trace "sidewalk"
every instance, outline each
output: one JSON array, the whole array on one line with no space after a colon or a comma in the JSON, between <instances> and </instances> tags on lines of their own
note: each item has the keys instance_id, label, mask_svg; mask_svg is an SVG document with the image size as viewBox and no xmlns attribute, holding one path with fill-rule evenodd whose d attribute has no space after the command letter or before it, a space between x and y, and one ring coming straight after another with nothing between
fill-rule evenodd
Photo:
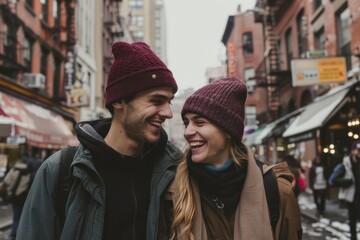
<instances>
[{"instance_id":1,"label":"sidewalk","mask_svg":"<svg viewBox=\"0 0 360 240\"><path fill-rule=\"evenodd\" d=\"M1 199L0 202L0 231L3 231L11 227L12 221L12 209L10 204L2 204Z\"/></svg>"},{"instance_id":2,"label":"sidewalk","mask_svg":"<svg viewBox=\"0 0 360 240\"><path fill-rule=\"evenodd\" d=\"M312 192L309 188L305 192L301 193L298 197L298 201L301 213L302 216L316 222L320 220L316 210L316 206L314 203ZM326 199L325 211L322 217L330 219L331 221L346 222L348 219L347 213L347 209L345 208L340 207L340 202L336 199L332 200Z\"/></svg>"}]
</instances>

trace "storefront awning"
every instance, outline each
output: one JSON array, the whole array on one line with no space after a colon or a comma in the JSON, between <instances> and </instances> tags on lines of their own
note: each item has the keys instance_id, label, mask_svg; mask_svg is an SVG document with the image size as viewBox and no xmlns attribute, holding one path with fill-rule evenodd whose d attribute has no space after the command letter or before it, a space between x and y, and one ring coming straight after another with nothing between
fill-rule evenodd
<instances>
[{"instance_id":1,"label":"storefront awning","mask_svg":"<svg viewBox=\"0 0 360 240\"><path fill-rule=\"evenodd\" d=\"M275 124L267 124L266 126L259 128L254 132L246 137L243 142L247 145L249 146L253 146L262 144L262 140L270 133L275 126Z\"/></svg>"},{"instance_id":2,"label":"storefront awning","mask_svg":"<svg viewBox=\"0 0 360 240\"><path fill-rule=\"evenodd\" d=\"M248 145L249 146L259 145L265 143L268 139L279 136L281 134L285 131L285 128L288 123L290 119L294 118L303 111L303 109L299 109L295 111L290 113L278 119L277 120L267 124L266 126L259 128L254 132L244 137L244 143Z\"/></svg>"},{"instance_id":3,"label":"storefront awning","mask_svg":"<svg viewBox=\"0 0 360 240\"><path fill-rule=\"evenodd\" d=\"M296 118L286 131L283 133L283 137L291 137L296 135L309 133L311 131L321 127L334 115L340 110L348 100L346 97L349 92L354 84L356 84L356 81L351 81L346 84L338 87L331 90L326 94L318 98L311 104L305 107L305 110L298 116Z\"/></svg>"},{"instance_id":4,"label":"storefront awning","mask_svg":"<svg viewBox=\"0 0 360 240\"><path fill-rule=\"evenodd\" d=\"M6 125L10 126L10 135L15 136L26 136L26 141L29 145L44 148L52 148L54 149L61 148L67 145L76 145L78 142L76 138L72 133L64 118L60 115L52 111L39 106L0 92L0 110L6 115L3 119L3 124L0 120L0 124L6 129ZM8 120L8 124L4 122Z\"/></svg>"}]
</instances>

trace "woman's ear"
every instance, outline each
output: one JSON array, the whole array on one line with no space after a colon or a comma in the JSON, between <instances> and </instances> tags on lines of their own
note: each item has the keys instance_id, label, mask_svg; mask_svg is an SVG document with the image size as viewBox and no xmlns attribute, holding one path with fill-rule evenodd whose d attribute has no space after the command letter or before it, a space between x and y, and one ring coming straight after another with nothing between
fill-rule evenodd
<instances>
[{"instance_id":1,"label":"woman's ear","mask_svg":"<svg viewBox=\"0 0 360 240\"><path fill-rule=\"evenodd\" d=\"M226 132L226 139L231 140L231 136Z\"/></svg>"},{"instance_id":2,"label":"woman's ear","mask_svg":"<svg viewBox=\"0 0 360 240\"><path fill-rule=\"evenodd\" d=\"M113 108L116 109L122 109L124 106L124 100L123 100L116 102L112 104Z\"/></svg>"}]
</instances>

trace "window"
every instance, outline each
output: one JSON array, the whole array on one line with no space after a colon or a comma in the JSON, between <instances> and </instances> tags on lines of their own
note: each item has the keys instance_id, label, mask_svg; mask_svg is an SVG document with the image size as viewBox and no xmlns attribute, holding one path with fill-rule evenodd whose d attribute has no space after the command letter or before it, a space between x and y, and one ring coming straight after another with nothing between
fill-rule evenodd
<instances>
[{"instance_id":1,"label":"window","mask_svg":"<svg viewBox=\"0 0 360 240\"><path fill-rule=\"evenodd\" d=\"M325 48L325 41L324 28L322 27L321 29L314 33L315 42L315 46L316 50L324 50Z\"/></svg>"},{"instance_id":2,"label":"window","mask_svg":"<svg viewBox=\"0 0 360 240\"><path fill-rule=\"evenodd\" d=\"M48 21L48 0L40 0L41 6L41 14L40 19L41 19L46 22Z\"/></svg>"},{"instance_id":3,"label":"window","mask_svg":"<svg viewBox=\"0 0 360 240\"><path fill-rule=\"evenodd\" d=\"M135 15L136 16L132 16L132 24L136 26L141 27L144 25L144 18L143 16L139 16Z\"/></svg>"},{"instance_id":4,"label":"window","mask_svg":"<svg viewBox=\"0 0 360 240\"><path fill-rule=\"evenodd\" d=\"M16 39L15 34L10 33L13 31L7 30L9 31L5 33L4 42L4 51L6 58L12 61L17 61L16 46Z\"/></svg>"},{"instance_id":5,"label":"window","mask_svg":"<svg viewBox=\"0 0 360 240\"><path fill-rule=\"evenodd\" d=\"M27 37L26 37L23 44L23 55L24 65L26 69L26 71L31 72L31 67L32 49L32 41Z\"/></svg>"},{"instance_id":6,"label":"window","mask_svg":"<svg viewBox=\"0 0 360 240\"><path fill-rule=\"evenodd\" d=\"M54 96L55 99L59 99L61 96L60 84L61 64L61 60L59 58L55 58L54 65L54 77L53 75Z\"/></svg>"},{"instance_id":7,"label":"window","mask_svg":"<svg viewBox=\"0 0 360 240\"><path fill-rule=\"evenodd\" d=\"M129 7L132 9L139 9L143 8L144 3L143 0L131 0L129 3Z\"/></svg>"},{"instance_id":8,"label":"window","mask_svg":"<svg viewBox=\"0 0 360 240\"><path fill-rule=\"evenodd\" d=\"M256 106L246 106L245 109L245 124L248 125L257 125L257 124L256 118L257 110Z\"/></svg>"},{"instance_id":9,"label":"window","mask_svg":"<svg viewBox=\"0 0 360 240\"><path fill-rule=\"evenodd\" d=\"M252 32L247 32L243 33L242 39L243 47L243 51L244 55L248 55L253 53L253 45Z\"/></svg>"},{"instance_id":10,"label":"window","mask_svg":"<svg viewBox=\"0 0 360 240\"><path fill-rule=\"evenodd\" d=\"M133 31L134 40L137 41L143 41L144 39L144 33L141 31L135 31L134 33Z\"/></svg>"},{"instance_id":11,"label":"window","mask_svg":"<svg viewBox=\"0 0 360 240\"><path fill-rule=\"evenodd\" d=\"M58 2L57 0L53 0L53 7L52 14L54 19L54 23L55 27L59 26L58 9Z\"/></svg>"},{"instance_id":12,"label":"window","mask_svg":"<svg viewBox=\"0 0 360 240\"><path fill-rule=\"evenodd\" d=\"M244 75L244 80L247 86L248 92L251 93L254 91L255 81L256 80L252 79L255 75L255 73L254 68L247 68L246 70L245 68Z\"/></svg>"},{"instance_id":13,"label":"window","mask_svg":"<svg viewBox=\"0 0 360 240\"><path fill-rule=\"evenodd\" d=\"M26 0L25 5L26 3L26 6L31 8L32 10L33 6L33 0Z\"/></svg>"},{"instance_id":14,"label":"window","mask_svg":"<svg viewBox=\"0 0 360 240\"><path fill-rule=\"evenodd\" d=\"M313 0L313 9L314 13L321 5L322 7L322 0Z\"/></svg>"},{"instance_id":15,"label":"window","mask_svg":"<svg viewBox=\"0 0 360 240\"><path fill-rule=\"evenodd\" d=\"M160 38L161 36L161 30L158 28L156 28L155 31L155 36L156 38Z\"/></svg>"},{"instance_id":16,"label":"window","mask_svg":"<svg viewBox=\"0 0 360 240\"><path fill-rule=\"evenodd\" d=\"M304 17L304 10L301 10L296 19L296 22L298 37L297 36L298 42L298 49L300 58L305 56L306 49L306 45L307 37L306 39L307 23L307 19L305 15Z\"/></svg>"},{"instance_id":17,"label":"window","mask_svg":"<svg viewBox=\"0 0 360 240\"><path fill-rule=\"evenodd\" d=\"M337 25L338 47L338 51L340 56L341 55L345 56L347 69L351 69L351 40L350 27L351 21L350 16L350 12L346 5L345 6L341 8L339 12L338 11L336 15Z\"/></svg>"},{"instance_id":18,"label":"window","mask_svg":"<svg viewBox=\"0 0 360 240\"><path fill-rule=\"evenodd\" d=\"M285 34L286 53L286 56L287 68L290 69L290 63L292 59L293 53L291 39L292 35L291 33L291 29L288 29Z\"/></svg>"},{"instance_id":19,"label":"window","mask_svg":"<svg viewBox=\"0 0 360 240\"><path fill-rule=\"evenodd\" d=\"M47 68L48 52L49 54L48 50L43 47L41 49L41 58L40 73L41 73L45 76L47 76Z\"/></svg>"}]
</instances>

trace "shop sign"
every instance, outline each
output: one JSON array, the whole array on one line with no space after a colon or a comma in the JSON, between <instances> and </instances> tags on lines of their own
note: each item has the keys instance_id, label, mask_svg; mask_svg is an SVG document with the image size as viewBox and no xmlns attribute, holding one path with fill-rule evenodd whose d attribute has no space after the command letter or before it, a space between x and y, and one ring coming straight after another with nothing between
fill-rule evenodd
<instances>
[{"instance_id":1,"label":"shop sign","mask_svg":"<svg viewBox=\"0 0 360 240\"><path fill-rule=\"evenodd\" d=\"M70 107L75 107L88 106L89 104L89 94L87 90L83 87L81 86L77 86L75 83L74 88L73 88L66 91L67 105Z\"/></svg>"},{"instance_id":2,"label":"shop sign","mask_svg":"<svg viewBox=\"0 0 360 240\"><path fill-rule=\"evenodd\" d=\"M336 57L332 58L310 59L295 59L291 61L292 80L293 86L304 86L321 84L336 83L342 83L346 81L347 77L346 62L344 57Z\"/></svg>"},{"instance_id":3,"label":"shop sign","mask_svg":"<svg viewBox=\"0 0 360 240\"><path fill-rule=\"evenodd\" d=\"M293 137L289 137L288 140L289 143L293 143L303 141L314 138L314 132L306 132L308 133L301 134Z\"/></svg>"},{"instance_id":4,"label":"shop sign","mask_svg":"<svg viewBox=\"0 0 360 240\"><path fill-rule=\"evenodd\" d=\"M231 77L235 77L237 76L236 61L236 47L234 43L230 42L227 46L228 54L228 76Z\"/></svg>"},{"instance_id":5,"label":"shop sign","mask_svg":"<svg viewBox=\"0 0 360 240\"><path fill-rule=\"evenodd\" d=\"M26 137L24 136L10 136L6 138L6 143L9 144L22 144L26 143Z\"/></svg>"},{"instance_id":6,"label":"shop sign","mask_svg":"<svg viewBox=\"0 0 360 240\"><path fill-rule=\"evenodd\" d=\"M323 58L327 56L327 51L325 50L315 50L313 51L307 51L306 53L306 57L309 58Z\"/></svg>"},{"instance_id":7,"label":"shop sign","mask_svg":"<svg viewBox=\"0 0 360 240\"><path fill-rule=\"evenodd\" d=\"M78 72L76 75L76 79L74 83L71 87L67 89L66 93L67 105L70 107L80 107L89 106L90 98L90 83L85 81L83 72Z\"/></svg>"}]
</instances>

